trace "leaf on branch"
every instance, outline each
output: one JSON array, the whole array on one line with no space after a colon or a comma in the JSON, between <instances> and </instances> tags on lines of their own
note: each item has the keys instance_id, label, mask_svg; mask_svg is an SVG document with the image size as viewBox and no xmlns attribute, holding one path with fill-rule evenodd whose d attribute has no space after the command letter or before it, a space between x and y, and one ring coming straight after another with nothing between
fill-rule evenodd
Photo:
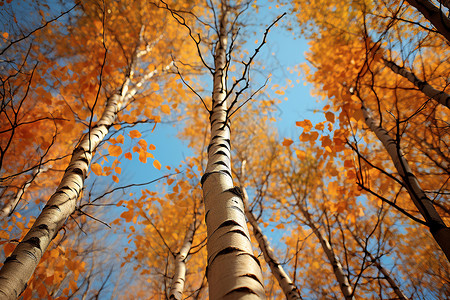
<instances>
[{"instance_id":1,"label":"leaf on branch","mask_svg":"<svg viewBox=\"0 0 450 300\"><path fill-rule=\"evenodd\" d=\"M95 163L91 165L91 169L94 174L98 176L102 176L103 175L102 171L102 167L97 163Z\"/></svg>"},{"instance_id":2,"label":"leaf on branch","mask_svg":"<svg viewBox=\"0 0 450 300\"><path fill-rule=\"evenodd\" d=\"M108 149L110 155L116 157L120 156L120 155L122 152L122 148L120 146L114 145L110 145Z\"/></svg>"},{"instance_id":3,"label":"leaf on branch","mask_svg":"<svg viewBox=\"0 0 450 300\"><path fill-rule=\"evenodd\" d=\"M129 136L132 138L139 138L143 135L137 130L133 130L129 132Z\"/></svg>"}]
</instances>

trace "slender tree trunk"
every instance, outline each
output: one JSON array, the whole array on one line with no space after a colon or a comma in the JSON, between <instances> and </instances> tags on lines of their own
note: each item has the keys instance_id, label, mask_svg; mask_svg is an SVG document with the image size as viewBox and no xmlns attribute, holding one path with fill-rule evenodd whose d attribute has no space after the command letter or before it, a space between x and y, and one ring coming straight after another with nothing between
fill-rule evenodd
<instances>
[{"instance_id":1,"label":"slender tree trunk","mask_svg":"<svg viewBox=\"0 0 450 300\"><path fill-rule=\"evenodd\" d=\"M20 188L17 193L13 200L5 204L3 208L0 211L0 219L3 219L12 214L25 193L26 191L35 179L38 174L44 172L48 170L48 166L43 167L40 165L36 167L32 173L31 178L28 179Z\"/></svg>"},{"instance_id":2,"label":"slender tree trunk","mask_svg":"<svg viewBox=\"0 0 450 300\"><path fill-rule=\"evenodd\" d=\"M400 75L407 79L412 83L424 94L428 97L433 99L440 103L450 109L450 95L442 91L436 89L426 82L421 80L413 73L404 68L399 66L393 62L383 58L384 64L388 67L395 73Z\"/></svg>"},{"instance_id":3,"label":"slender tree trunk","mask_svg":"<svg viewBox=\"0 0 450 300\"><path fill-rule=\"evenodd\" d=\"M450 228L446 226L442 219L436 210L431 200L429 199L420 186L418 180L412 172L407 161L397 143L382 126L377 125L370 115L365 106L362 104L362 108L366 125L374 132L385 148L388 153L408 192L415 205L427 223L434 238L443 251L449 261L450 261Z\"/></svg>"},{"instance_id":4,"label":"slender tree trunk","mask_svg":"<svg viewBox=\"0 0 450 300\"><path fill-rule=\"evenodd\" d=\"M51 197L29 231L23 239L16 247L13 253L6 260L0 272L0 299L16 299L25 290L26 286L42 256L52 240L63 226L66 220L76 210L76 201L84 185L84 181L94 152L99 144L104 138L113 124L120 109L133 98L142 82L152 77L158 71L154 71L146 75L134 88L128 89L131 81L132 71L125 79L120 94L115 94L107 100L103 113L97 124L86 133L73 151L71 160L56 191ZM135 67L133 63L131 70Z\"/></svg>"},{"instance_id":5,"label":"slender tree trunk","mask_svg":"<svg viewBox=\"0 0 450 300\"><path fill-rule=\"evenodd\" d=\"M245 188L241 187L243 195L244 204L245 208L245 213L249 222L252 226L254 235L264 256L265 260L269 266L273 275L276 279L283 292L288 300L297 300L302 298L298 289L293 282L289 276L284 270L282 266L276 257L271 247L267 238L263 233L255 217L252 212L248 208L248 195Z\"/></svg>"},{"instance_id":6,"label":"slender tree trunk","mask_svg":"<svg viewBox=\"0 0 450 300\"><path fill-rule=\"evenodd\" d=\"M186 261L190 250L192 245L197 223L195 218L190 225L186 233L180 250L177 254L175 258L175 267L174 276L172 280L171 288L169 294L169 300L181 300L182 298L184 288L186 271Z\"/></svg>"},{"instance_id":7,"label":"slender tree trunk","mask_svg":"<svg viewBox=\"0 0 450 300\"><path fill-rule=\"evenodd\" d=\"M450 20L439 7L436 7L431 1L427 0L407 0L408 3L422 13L425 18L435 27L440 34L442 34L450 43ZM443 3L447 1L442 1Z\"/></svg>"},{"instance_id":8,"label":"slender tree trunk","mask_svg":"<svg viewBox=\"0 0 450 300\"><path fill-rule=\"evenodd\" d=\"M377 259L369 252L356 235L348 226L347 228L357 243L363 250L375 266L383 275L385 280L387 281L394 292L398 297L398 299L403 300L408 300L408 299L397 284L394 278L393 279L390 273L390 272L383 267L380 262L379 259Z\"/></svg>"},{"instance_id":9,"label":"slender tree trunk","mask_svg":"<svg viewBox=\"0 0 450 300\"><path fill-rule=\"evenodd\" d=\"M211 137L208 149L208 161L205 173L201 179L206 214L208 263L207 276L209 284L209 299L258 299L265 298L261 269L259 261L253 254L250 238L246 222L242 198L239 188L233 186L231 168L230 123L228 117L228 108L226 97L225 70L227 66L226 56L227 48L227 25L228 15L227 8L223 8L220 16L218 32L218 39L214 55L215 68L214 73L212 101L212 110L210 115Z\"/></svg>"},{"instance_id":10,"label":"slender tree trunk","mask_svg":"<svg viewBox=\"0 0 450 300\"><path fill-rule=\"evenodd\" d=\"M318 238L323 250L325 253L330 264L331 264L334 274L345 299L350 300L354 300L353 290L344 271L339 259L335 253L331 245L327 239L323 236L319 229L312 220L309 212L303 208L302 204L298 204L300 211L306 220L306 224L313 230L314 235Z\"/></svg>"}]
</instances>

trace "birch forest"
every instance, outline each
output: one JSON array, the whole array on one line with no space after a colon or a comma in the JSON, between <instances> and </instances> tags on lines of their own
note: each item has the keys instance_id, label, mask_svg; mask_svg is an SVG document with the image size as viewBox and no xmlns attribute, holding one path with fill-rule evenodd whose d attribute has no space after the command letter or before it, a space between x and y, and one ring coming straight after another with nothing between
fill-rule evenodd
<instances>
[{"instance_id":1,"label":"birch forest","mask_svg":"<svg viewBox=\"0 0 450 300\"><path fill-rule=\"evenodd\" d=\"M0 299L319 299L450 299L450 1L444 0L204 0L0 0Z\"/></svg>"}]
</instances>

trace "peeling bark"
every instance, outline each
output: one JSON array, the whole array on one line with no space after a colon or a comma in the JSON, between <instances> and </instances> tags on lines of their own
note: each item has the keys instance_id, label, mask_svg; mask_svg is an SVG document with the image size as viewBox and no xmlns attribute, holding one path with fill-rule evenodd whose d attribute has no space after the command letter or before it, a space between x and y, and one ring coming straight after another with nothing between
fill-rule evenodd
<instances>
[{"instance_id":1,"label":"peeling bark","mask_svg":"<svg viewBox=\"0 0 450 300\"><path fill-rule=\"evenodd\" d=\"M205 173L201 179L205 208L205 216L207 228L207 246L208 258L207 277L209 284L209 299L260 299L265 298L261 268L258 260L253 254L250 238L246 222L242 197L235 194L231 171L230 122L228 118L228 107L226 99L225 71L227 66L226 56L227 46L227 29L228 13L224 7L219 22L218 39L214 55L214 72L212 102L212 108L210 117L211 137L208 149L208 161Z\"/></svg>"},{"instance_id":2,"label":"peeling bark","mask_svg":"<svg viewBox=\"0 0 450 300\"><path fill-rule=\"evenodd\" d=\"M266 261L270 268L272 273L276 279L283 292L288 300L295 300L302 299L299 291L276 257L272 249L269 244L267 237L263 234L261 229L255 217L252 212L248 210L248 195L245 189L246 188L242 188L243 197L245 209L245 213L249 222L253 228L254 235L257 241Z\"/></svg>"},{"instance_id":3,"label":"peeling bark","mask_svg":"<svg viewBox=\"0 0 450 300\"><path fill-rule=\"evenodd\" d=\"M363 104L362 109L364 116L365 122L371 131L375 133L375 134L382 143L390 157L408 192L413 202L427 223L434 238L450 262L450 228L446 226L446 225L436 210L432 202L423 191L416 177L412 172L407 161L397 143L382 126L377 125Z\"/></svg>"},{"instance_id":4,"label":"peeling bark","mask_svg":"<svg viewBox=\"0 0 450 300\"><path fill-rule=\"evenodd\" d=\"M425 18L435 27L440 34L442 34L450 43L450 20L439 7L436 7L431 1L427 0L407 0L408 3L422 13ZM447 1L441 1L441 3L445 3L448 4Z\"/></svg>"},{"instance_id":5,"label":"peeling bark","mask_svg":"<svg viewBox=\"0 0 450 300\"><path fill-rule=\"evenodd\" d=\"M412 83L424 94L428 97L435 100L442 105L447 106L445 107L450 108L450 95L442 91L436 89L426 82L421 80L413 73L404 68L399 66L393 62L383 58L384 64L388 67L395 73L402 76L407 79Z\"/></svg>"},{"instance_id":6,"label":"peeling bark","mask_svg":"<svg viewBox=\"0 0 450 300\"><path fill-rule=\"evenodd\" d=\"M120 94L115 94L107 100L105 108L99 121L85 134L73 151L71 160L56 191L51 197L29 231L13 252L5 261L0 273L0 299L16 299L24 290L36 267L50 243L62 227L67 219L76 210L76 201L84 185L84 181L94 152L99 144L104 138L116 119L118 111L133 98L142 82L151 78L157 71L148 74L133 88L129 88L133 74L129 73L122 86ZM171 67L171 63L167 68Z\"/></svg>"},{"instance_id":7,"label":"peeling bark","mask_svg":"<svg viewBox=\"0 0 450 300\"><path fill-rule=\"evenodd\" d=\"M175 258L175 269L169 294L169 300L181 300L182 298L184 288L186 271L186 261L188 257L192 244L196 227L196 218L190 225L186 233L182 246L180 250L177 254Z\"/></svg>"}]
</instances>

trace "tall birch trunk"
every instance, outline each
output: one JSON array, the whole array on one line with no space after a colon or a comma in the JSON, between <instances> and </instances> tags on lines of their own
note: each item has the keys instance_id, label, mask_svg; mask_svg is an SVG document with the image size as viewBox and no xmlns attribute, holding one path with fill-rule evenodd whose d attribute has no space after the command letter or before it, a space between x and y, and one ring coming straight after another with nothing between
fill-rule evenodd
<instances>
[{"instance_id":1,"label":"tall birch trunk","mask_svg":"<svg viewBox=\"0 0 450 300\"><path fill-rule=\"evenodd\" d=\"M227 66L226 56L227 46L227 27L228 13L224 7L219 20L218 39L214 55L214 62L215 66L213 82L212 107L210 116L211 136L208 148L208 160L206 170L201 180L205 207L205 217L207 228L207 246L208 258L207 277L209 284L209 299L258 299L265 298L261 268L258 260L253 254L250 238L246 222L242 197L239 188L234 187L231 170L230 122L228 118L228 106L226 98L225 70Z\"/></svg>"},{"instance_id":2,"label":"tall birch trunk","mask_svg":"<svg viewBox=\"0 0 450 300\"><path fill-rule=\"evenodd\" d=\"M375 133L378 138L382 143L390 157L408 192L414 204L427 223L431 233L438 244L443 251L449 261L450 261L450 228L446 226L446 225L436 210L432 202L424 192L419 183L416 177L412 172L407 161L397 143L382 126L377 125L375 121L371 117L365 106L362 104L362 109L366 125L368 126L371 131Z\"/></svg>"},{"instance_id":3,"label":"tall birch trunk","mask_svg":"<svg viewBox=\"0 0 450 300\"><path fill-rule=\"evenodd\" d=\"M36 267L50 243L62 227L67 219L76 210L76 201L84 185L84 181L94 152L99 144L107 134L114 122L120 109L133 98L137 91L138 87L142 85L143 81L147 80L157 73L156 70L146 75L134 88L129 89L132 73L128 74L122 86L120 94L115 94L107 100L105 108L99 121L82 138L73 151L71 160L56 191L51 197L29 231L13 252L6 260L0 272L0 299L16 299L25 289ZM170 68L171 64L165 68Z\"/></svg>"},{"instance_id":4,"label":"tall birch trunk","mask_svg":"<svg viewBox=\"0 0 450 300\"><path fill-rule=\"evenodd\" d=\"M169 300L181 300L182 298L184 288L186 272L186 261L188 257L192 244L196 227L196 219L194 219L190 225L186 233L181 247L175 258L175 269L170 291L169 292Z\"/></svg>"},{"instance_id":5,"label":"tall birch trunk","mask_svg":"<svg viewBox=\"0 0 450 300\"><path fill-rule=\"evenodd\" d=\"M393 62L383 58L384 64L388 67L395 73L402 76L407 79L412 83L424 94L428 97L433 99L442 105L447 106L445 107L450 108L450 95L442 91L436 89L426 82L421 80L413 73L404 68L399 66Z\"/></svg>"},{"instance_id":6,"label":"tall birch trunk","mask_svg":"<svg viewBox=\"0 0 450 300\"><path fill-rule=\"evenodd\" d=\"M406 0L409 4L417 9L437 30L441 34L450 42L450 19L445 15L444 11L434 5L431 1L427 0ZM445 1L441 1L444 3Z\"/></svg>"},{"instance_id":7,"label":"tall birch trunk","mask_svg":"<svg viewBox=\"0 0 450 300\"><path fill-rule=\"evenodd\" d=\"M244 204L245 208L245 213L249 222L252 226L254 235L264 256L265 260L269 266L273 275L276 279L283 292L288 300L295 300L302 299L299 291L276 257L271 247L267 238L263 233L253 213L249 210L248 199L248 195L245 188L241 187L243 195Z\"/></svg>"}]
</instances>

